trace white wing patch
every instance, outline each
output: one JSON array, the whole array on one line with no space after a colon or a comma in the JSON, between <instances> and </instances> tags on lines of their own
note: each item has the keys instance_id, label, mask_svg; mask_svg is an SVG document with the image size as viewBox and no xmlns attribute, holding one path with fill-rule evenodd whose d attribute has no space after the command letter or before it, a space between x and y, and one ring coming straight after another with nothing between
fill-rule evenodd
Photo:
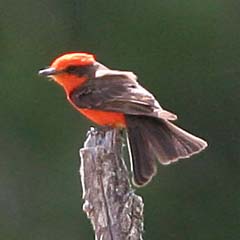
<instances>
[{"instance_id":1,"label":"white wing patch","mask_svg":"<svg viewBox=\"0 0 240 240\"><path fill-rule=\"evenodd\" d=\"M128 71L112 70L108 68L102 64L98 63L100 62L96 62L93 64L98 66L97 72L96 70L95 76L96 78L100 78L107 75L123 75L130 79L134 81L137 81L137 76L132 72Z\"/></svg>"}]
</instances>

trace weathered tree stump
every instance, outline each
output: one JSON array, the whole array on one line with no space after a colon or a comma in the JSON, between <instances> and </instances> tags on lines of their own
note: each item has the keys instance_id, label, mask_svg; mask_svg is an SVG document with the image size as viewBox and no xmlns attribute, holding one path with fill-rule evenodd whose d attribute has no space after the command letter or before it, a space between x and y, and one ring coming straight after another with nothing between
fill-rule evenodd
<instances>
[{"instance_id":1,"label":"weathered tree stump","mask_svg":"<svg viewBox=\"0 0 240 240\"><path fill-rule=\"evenodd\" d=\"M95 240L141 240L143 231L143 199L135 194L130 184L128 172L122 156L123 142L123 138L120 130L107 128L97 129L91 128L88 133L87 138L84 144L84 148L80 149L81 166L80 171L84 200L83 209L86 213L92 224L95 232Z\"/></svg>"}]
</instances>

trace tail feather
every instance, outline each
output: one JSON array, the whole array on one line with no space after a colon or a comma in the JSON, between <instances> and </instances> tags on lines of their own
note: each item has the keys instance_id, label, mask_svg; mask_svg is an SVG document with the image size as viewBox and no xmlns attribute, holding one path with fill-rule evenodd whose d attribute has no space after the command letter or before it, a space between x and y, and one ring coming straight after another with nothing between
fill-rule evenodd
<instances>
[{"instance_id":1,"label":"tail feather","mask_svg":"<svg viewBox=\"0 0 240 240\"><path fill-rule=\"evenodd\" d=\"M139 185L139 186L143 185L151 180L152 176L156 174L157 168L156 160L154 154L152 154L152 148L149 141L146 137L143 130L141 132L137 126L134 127L129 127L128 130L128 138L129 144L128 148L132 150L130 152L132 161L131 162L131 167L133 171L134 175L133 181L135 185ZM130 125L132 124L131 122Z\"/></svg>"},{"instance_id":2,"label":"tail feather","mask_svg":"<svg viewBox=\"0 0 240 240\"><path fill-rule=\"evenodd\" d=\"M195 154L206 148L207 144L205 141L185 131L166 120L143 116L126 115L128 134L129 141L132 160L132 167L134 175L134 183L141 186L149 182L156 173L156 159L163 164L168 164L182 158L187 158L194 154Z\"/></svg>"}]
</instances>

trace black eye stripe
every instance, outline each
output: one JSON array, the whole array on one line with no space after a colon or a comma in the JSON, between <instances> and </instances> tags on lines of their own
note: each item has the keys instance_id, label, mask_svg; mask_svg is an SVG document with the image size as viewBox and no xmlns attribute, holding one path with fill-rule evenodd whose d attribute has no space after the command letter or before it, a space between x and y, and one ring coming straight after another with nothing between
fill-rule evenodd
<instances>
[{"instance_id":1,"label":"black eye stripe","mask_svg":"<svg viewBox=\"0 0 240 240\"><path fill-rule=\"evenodd\" d=\"M89 76L89 77L93 75L93 73L94 75L96 70L95 67L92 65L87 65L83 66L71 65L72 66L68 66L64 71L64 72L75 75L80 76L78 77L85 76Z\"/></svg>"}]
</instances>

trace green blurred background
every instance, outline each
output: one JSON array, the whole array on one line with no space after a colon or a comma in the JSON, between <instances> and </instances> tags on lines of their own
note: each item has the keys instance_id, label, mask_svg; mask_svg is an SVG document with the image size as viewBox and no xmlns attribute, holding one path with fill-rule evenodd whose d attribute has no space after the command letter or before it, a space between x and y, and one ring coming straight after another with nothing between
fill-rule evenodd
<instances>
[{"instance_id":1,"label":"green blurred background","mask_svg":"<svg viewBox=\"0 0 240 240\"><path fill-rule=\"evenodd\" d=\"M26 240L95 239L89 222L81 210L82 202L78 170L79 166L78 151L84 141L86 132L92 124L78 113L69 105L61 88L45 79L38 77L37 71L46 66L57 56L65 52L74 51L85 51L95 53L99 61L114 69L133 70L139 77L139 81L156 95L162 106L178 114L179 118L178 124L199 136L208 140L209 148L201 154L169 166L159 166L158 176L146 187L136 191L144 197L145 205L145 230L144 239L185 240L240 240L240 193L239 189L240 149L239 119L240 81L240 2L229 0L158 0L146 1L142 0L104 1L97 0L51 1L10 0L0 2L0 44L1 48L0 99L0 124L1 128L0 143L0 239L9 240L22 239Z\"/></svg>"}]
</instances>

